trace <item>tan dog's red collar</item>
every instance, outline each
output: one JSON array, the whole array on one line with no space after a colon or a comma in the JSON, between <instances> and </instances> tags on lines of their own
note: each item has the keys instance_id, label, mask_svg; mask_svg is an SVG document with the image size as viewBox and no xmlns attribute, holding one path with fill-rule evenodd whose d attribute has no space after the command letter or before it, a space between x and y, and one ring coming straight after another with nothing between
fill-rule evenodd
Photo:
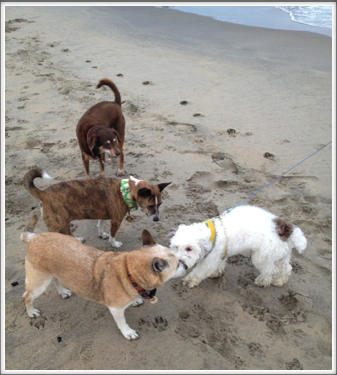
<instances>
[{"instance_id":1,"label":"tan dog's red collar","mask_svg":"<svg viewBox=\"0 0 337 375\"><path fill-rule=\"evenodd\" d=\"M138 284L136 282L132 276L128 273L128 276L133 286L141 296L142 298L150 300L151 303L154 304L158 301L158 299L156 296L155 298L156 288L150 291L149 293Z\"/></svg>"}]
</instances>

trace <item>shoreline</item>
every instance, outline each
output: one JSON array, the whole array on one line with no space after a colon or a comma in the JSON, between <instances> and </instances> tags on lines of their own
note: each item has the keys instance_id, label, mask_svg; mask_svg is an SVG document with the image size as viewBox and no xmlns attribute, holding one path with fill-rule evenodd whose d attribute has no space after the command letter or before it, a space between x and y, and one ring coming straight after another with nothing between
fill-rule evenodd
<instances>
[{"instance_id":1,"label":"shoreline","mask_svg":"<svg viewBox=\"0 0 337 375\"><path fill-rule=\"evenodd\" d=\"M221 20L219 16L206 14L206 11L203 11L201 6L189 6L183 7L175 6L171 6L170 9L199 15L206 17L210 17L218 21L232 23L243 26L261 27L264 28L278 30L305 31L330 36L332 39L332 29L325 27L313 26L292 20L291 15L275 6L227 6L228 9L224 10L221 14ZM194 8L198 8L198 12L192 10ZM183 10L183 8L188 8L191 10ZM221 8L216 6L215 6L215 8Z\"/></svg>"}]
</instances>

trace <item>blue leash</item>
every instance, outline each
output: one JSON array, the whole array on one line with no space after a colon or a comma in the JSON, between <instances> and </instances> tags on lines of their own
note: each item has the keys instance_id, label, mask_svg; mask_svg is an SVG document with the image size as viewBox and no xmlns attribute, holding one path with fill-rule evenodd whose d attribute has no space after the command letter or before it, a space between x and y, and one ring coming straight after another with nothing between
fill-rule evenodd
<instances>
[{"instance_id":1,"label":"blue leash","mask_svg":"<svg viewBox=\"0 0 337 375\"><path fill-rule=\"evenodd\" d=\"M233 210L237 207L241 205L245 202L251 198L259 192L267 187L283 176L296 167L315 154L320 151L327 146L333 142L331 141L329 142L314 152L301 161L273 180L264 186L262 187L247 198L232 208L226 211L226 213L228 213Z\"/></svg>"}]
</instances>

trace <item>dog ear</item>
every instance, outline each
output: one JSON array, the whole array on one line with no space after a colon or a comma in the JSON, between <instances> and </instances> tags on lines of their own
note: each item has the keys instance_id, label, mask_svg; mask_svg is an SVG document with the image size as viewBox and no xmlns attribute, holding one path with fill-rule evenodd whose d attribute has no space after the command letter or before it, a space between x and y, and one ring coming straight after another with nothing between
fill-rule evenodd
<instances>
[{"instance_id":1,"label":"dog ear","mask_svg":"<svg viewBox=\"0 0 337 375\"><path fill-rule=\"evenodd\" d=\"M144 228L142 235L143 246L155 245L156 243L153 238L151 234L145 229Z\"/></svg>"},{"instance_id":2,"label":"dog ear","mask_svg":"<svg viewBox=\"0 0 337 375\"><path fill-rule=\"evenodd\" d=\"M150 189L146 188L140 188L138 192L139 196L144 197L150 197L152 195L152 191Z\"/></svg>"},{"instance_id":3,"label":"dog ear","mask_svg":"<svg viewBox=\"0 0 337 375\"><path fill-rule=\"evenodd\" d=\"M152 262L152 267L153 271L159 274L161 273L169 266L167 261L166 260L155 257Z\"/></svg>"},{"instance_id":4,"label":"dog ear","mask_svg":"<svg viewBox=\"0 0 337 375\"><path fill-rule=\"evenodd\" d=\"M92 151L95 146L97 138L97 135L95 134L93 134L88 137L87 142L89 149Z\"/></svg>"},{"instance_id":5,"label":"dog ear","mask_svg":"<svg viewBox=\"0 0 337 375\"><path fill-rule=\"evenodd\" d=\"M168 183L161 183L157 185L160 191L161 193L162 191L162 190L170 184L172 183L170 182Z\"/></svg>"},{"instance_id":6,"label":"dog ear","mask_svg":"<svg viewBox=\"0 0 337 375\"><path fill-rule=\"evenodd\" d=\"M119 136L118 132L113 129L110 130L114 130L113 131L116 136L119 143L121 143L121 140Z\"/></svg>"}]
</instances>

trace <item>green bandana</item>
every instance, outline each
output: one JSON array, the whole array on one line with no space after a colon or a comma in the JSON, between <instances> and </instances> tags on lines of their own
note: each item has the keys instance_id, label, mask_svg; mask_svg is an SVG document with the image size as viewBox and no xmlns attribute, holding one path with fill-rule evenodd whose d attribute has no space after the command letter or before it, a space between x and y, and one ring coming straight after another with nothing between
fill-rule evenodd
<instances>
[{"instance_id":1,"label":"green bandana","mask_svg":"<svg viewBox=\"0 0 337 375\"><path fill-rule=\"evenodd\" d=\"M120 190L126 204L129 210L133 209L138 210L138 208L137 203L133 200L131 196L129 184L129 180L128 179L124 179L122 180L121 181L121 185Z\"/></svg>"}]
</instances>

